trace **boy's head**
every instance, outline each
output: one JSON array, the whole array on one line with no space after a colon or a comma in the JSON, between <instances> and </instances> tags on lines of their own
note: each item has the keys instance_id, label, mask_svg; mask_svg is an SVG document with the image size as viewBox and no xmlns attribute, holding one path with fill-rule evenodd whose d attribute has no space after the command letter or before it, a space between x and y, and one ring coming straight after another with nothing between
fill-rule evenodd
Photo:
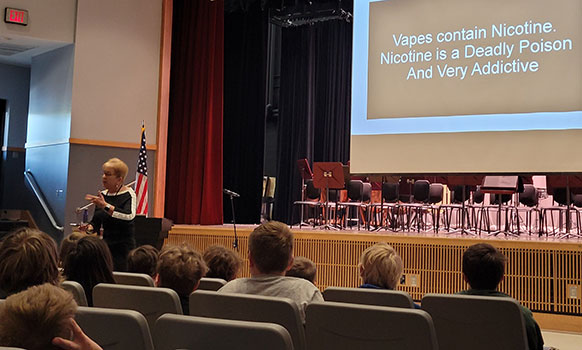
<instances>
[{"instance_id":1,"label":"boy's head","mask_svg":"<svg viewBox=\"0 0 582 350\"><path fill-rule=\"evenodd\" d=\"M31 287L25 291L20 292L9 297L0 306L0 346L10 346L36 350L58 349L50 343L54 337L60 337L71 340L72 334L71 323L77 308L76 304L71 294L58 287L47 283L42 285Z\"/></svg>"},{"instance_id":2,"label":"boy's head","mask_svg":"<svg viewBox=\"0 0 582 350\"><path fill-rule=\"evenodd\" d=\"M207 271L207 267L199 253L190 247L184 245L180 246L168 246L163 249L159 256L157 267L156 283L158 287L163 287L170 288L176 291L180 296L184 297L190 294L198 287L200 279L204 276Z\"/></svg>"},{"instance_id":3,"label":"boy's head","mask_svg":"<svg viewBox=\"0 0 582 350\"><path fill-rule=\"evenodd\" d=\"M66 258L69 253L75 246L78 240L88 235L83 232L72 232L71 234L64 238L61 244L59 254L59 263L62 268L62 264L63 265Z\"/></svg>"},{"instance_id":4,"label":"boy's head","mask_svg":"<svg viewBox=\"0 0 582 350\"><path fill-rule=\"evenodd\" d=\"M31 286L47 283L58 284L59 280L58 261L57 247L55 242L50 236L43 232L34 229L26 228L22 228L12 233L0 242L0 289L7 294L11 294L19 292L26 289Z\"/></svg>"},{"instance_id":5,"label":"boy's head","mask_svg":"<svg viewBox=\"0 0 582 350\"><path fill-rule=\"evenodd\" d=\"M206 273L206 277L215 278L220 278L229 281L235 278L242 264L242 261L236 252L219 245L211 245L204 251L203 258L208 267L208 272Z\"/></svg>"},{"instance_id":6,"label":"boy's head","mask_svg":"<svg viewBox=\"0 0 582 350\"><path fill-rule=\"evenodd\" d=\"M290 269L286 272L286 276L296 277L305 279L313 283L314 283L317 271L315 263L311 260L305 257L297 256L293 258L293 263Z\"/></svg>"},{"instance_id":7,"label":"boy's head","mask_svg":"<svg viewBox=\"0 0 582 350\"><path fill-rule=\"evenodd\" d=\"M371 284L383 288L392 290L396 288L403 271L403 264L401 259L393 247L386 243L378 243L364 250L361 256L359 265L360 275L364 284Z\"/></svg>"},{"instance_id":8,"label":"boy's head","mask_svg":"<svg viewBox=\"0 0 582 350\"><path fill-rule=\"evenodd\" d=\"M130 251L128 255L128 272L137 273L142 273L147 274L151 276L155 276L158 259L159 251L154 247L150 245L143 245Z\"/></svg>"},{"instance_id":9,"label":"boy's head","mask_svg":"<svg viewBox=\"0 0 582 350\"><path fill-rule=\"evenodd\" d=\"M462 267L462 271L465 279L472 289L489 290L495 290L503 278L504 274L506 260L505 256L494 247L486 243L478 243L467 248L463 255Z\"/></svg>"},{"instance_id":10,"label":"boy's head","mask_svg":"<svg viewBox=\"0 0 582 350\"><path fill-rule=\"evenodd\" d=\"M284 274L290 266L293 258L292 254L293 250L293 235L287 225L283 223L275 221L269 221L255 228L249 237L249 253L251 269L261 274Z\"/></svg>"}]
</instances>

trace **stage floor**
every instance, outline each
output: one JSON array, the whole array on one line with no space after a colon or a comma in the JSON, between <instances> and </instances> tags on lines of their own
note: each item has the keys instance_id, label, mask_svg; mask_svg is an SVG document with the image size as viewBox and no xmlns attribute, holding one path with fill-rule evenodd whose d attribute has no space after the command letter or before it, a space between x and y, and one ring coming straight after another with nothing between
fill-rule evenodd
<instances>
[{"instance_id":1,"label":"stage floor","mask_svg":"<svg viewBox=\"0 0 582 350\"><path fill-rule=\"evenodd\" d=\"M562 239L524 235L518 237L508 236L475 236L426 232L398 232L382 231L374 232L351 230L334 231L294 227L294 255L310 258L317 264L316 284L322 290L329 286L357 287L360 283L357 265L362 251L377 242L385 242L391 244L403 259L405 281L397 288L409 293L417 302L427 293L453 293L467 288L461 274L462 254L467 247L478 242L487 242L499 248L507 257L506 276L499 289L512 296L534 312L543 328L579 332L582 328L582 239ZM233 225L200 226L196 225L174 225L165 242L171 244L187 243L202 252L208 245L217 244L232 247L235 238ZM238 251L245 262L248 258L248 236L257 225L237 225ZM249 276L248 263L244 263L241 276Z\"/></svg>"}]
</instances>

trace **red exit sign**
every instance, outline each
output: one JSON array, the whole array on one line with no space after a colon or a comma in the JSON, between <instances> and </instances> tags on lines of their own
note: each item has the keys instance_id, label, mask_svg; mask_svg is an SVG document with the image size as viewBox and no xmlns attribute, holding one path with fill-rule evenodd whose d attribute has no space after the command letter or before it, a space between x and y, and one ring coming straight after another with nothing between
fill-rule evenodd
<instances>
[{"instance_id":1,"label":"red exit sign","mask_svg":"<svg viewBox=\"0 0 582 350\"><path fill-rule=\"evenodd\" d=\"M9 8L7 7L5 10L5 17L4 19L6 23L10 23L22 25L27 25L28 23L28 11L19 9Z\"/></svg>"}]
</instances>

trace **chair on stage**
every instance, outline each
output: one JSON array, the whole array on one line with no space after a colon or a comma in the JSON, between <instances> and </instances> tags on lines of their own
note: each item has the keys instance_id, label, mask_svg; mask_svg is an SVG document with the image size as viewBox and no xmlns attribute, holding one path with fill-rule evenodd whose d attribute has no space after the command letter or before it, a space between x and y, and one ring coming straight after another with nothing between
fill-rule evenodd
<instances>
[{"instance_id":1,"label":"chair on stage","mask_svg":"<svg viewBox=\"0 0 582 350\"><path fill-rule=\"evenodd\" d=\"M323 204L320 200L321 194L321 190L315 187L312 179L305 181L305 187L302 201L295 201L293 205L298 205L300 210L300 218L299 227L309 225L304 220L304 215L306 207L308 211L308 222L309 220L309 211L314 214L311 216L313 228L319 223L320 223L322 214L321 209Z\"/></svg>"},{"instance_id":2,"label":"chair on stage","mask_svg":"<svg viewBox=\"0 0 582 350\"><path fill-rule=\"evenodd\" d=\"M75 319L82 329L84 333L97 343L101 345L104 350L124 350L128 349L137 350L153 350L154 348L147 321L143 315L136 311L130 310L122 310L92 307L79 307L76 314Z\"/></svg>"},{"instance_id":3,"label":"chair on stage","mask_svg":"<svg viewBox=\"0 0 582 350\"><path fill-rule=\"evenodd\" d=\"M153 280L151 276L142 273L120 272L114 271L113 276L116 284L129 285L139 286L154 287L155 285Z\"/></svg>"},{"instance_id":4,"label":"chair on stage","mask_svg":"<svg viewBox=\"0 0 582 350\"><path fill-rule=\"evenodd\" d=\"M284 327L289 333L293 342L294 349L299 350L305 349L305 335L300 312L298 305L290 299L257 295L226 293L221 293L197 290L190 295L190 315L194 316L209 317L234 320L275 323Z\"/></svg>"},{"instance_id":5,"label":"chair on stage","mask_svg":"<svg viewBox=\"0 0 582 350\"><path fill-rule=\"evenodd\" d=\"M348 197L348 201L338 203L338 208L345 210L344 214L343 223L343 227L351 227L351 222L354 221L357 223L357 229L360 230L361 219L361 210L367 213L368 203L366 203L365 192L365 188L367 188L367 200L369 203L370 199L371 185L368 183L365 184L362 180L349 180L347 193ZM355 219L350 215L355 210Z\"/></svg>"},{"instance_id":6,"label":"chair on stage","mask_svg":"<svg viewBox=\"0 0 582 350\"><path fill-rule=\"evenodd\" d=\"M511 208L512 212L510 216L512 219L511 223L516 225L516 230L517 234L521 234L521 213L525 214L524 215L525 230L531 235L533 231L533 226L534 218L537 218L537 223L536 232L541 233L541 211L538 205L539 198L538 197L538 191L533 184L524 184L524 191L518 194L519 203L523 206L518 205Z\"/></svg>"},{"instance_id":7,"label":"chair on stage","mask_svg":"<svg viewBox=\"0 0 582 350\"><path fill-rule=\"evenodd\" d=\"M443 215L443 226L446 231L450 232L452 228L454 230L466 228L471 228L470 203L470 195L471 187L469 186L457 185L451 188L452 194L450 204L443 205L441 206ZM465 221L463 226L462 219L464 213ZM456 225L452 226L454 217ZM465 192L463 194L463 188Z\"/></svg>"},{"instance_id":8,"label":"chair on stage","mask_svg":"<svg viewBox=\"0 0 582 350\"><path fill-rule=\"evenodd\" d=\"M422 298L422 309L427 311L432 317L440 349L460 349L483 350L497 349L518 350L526 350L528 346L523 317L519 303L514 299L507 297L496 297L461 295L427 294Z\"/></svg>"},{"instance_id":9,"label":"chair on stage","mask_svg":"<svg viewBox=\"0 0 582 350\"><path fill-rule=\"evenodd\" d=\"M272 323L253 322L189 316L167 314L162 316L157 320L154 331L155 350L195 349L229 350L233 349L246 350L268 349L289 350L294 350L289 333L282 326Z\"/></svg>"},{"instance_id":10,"label":"chair on stage","mask_svg":"<svg viewBox=\"0 0 582 350\"><path fill-rule=\"evenodd\" d=\"M95 307L102 307L106 308L135 310L143 314L147 320L151 331L152 330L156 320L162 314L167 313L182 314L182 307L177 293L173 290L168 288L122 285L108 284L102 283L95 286L93 290L93 303Z\"/></svg>"},{"instance_id":11,"label":"chair on stage","mask_svg":"<svg viewBox=\"0 0 582 350\"><path fill-rule=\"evenodd\" d=\"M409 294L403 291L380 289L354 288L335 287L329 287L324 290L323 295L325 301L370 305L391 307L414 308L413 300Z\"/></svg>"},{"instance_id":12,"label":"chair on stage","mask_svg":"<svg viewBox=\"0 0 582 350\"><path fill-rule=\"evenodd\" d=\"M63 281L61 284L61 288L71 293L78 306L88 306L88 304L85 292L83 287L78 282L72 281Z\"/></svg>"},{"instance_id":13,"label":"chair on stage","mask_svg":"<svg viewBox=\"0 0 582 350\"><path fill-rule=\"evenodd\" d=\"M308 304L306 314L306 324L307 350L326 349L349 350L354 349L365 350L388 349L427 350L438 349L436 334L430 315L422 310L331 302L325 301Z\"/></svg>"},{"instance_id":14,"label":"chair on stage","mask_svg":"<svg viewBox=\"0 0 582 350\"><path fill-rule=\"evenodd\" d=\"M371 205L371 216L373 216L377 227L389 230L396 231L400 229L400 220L401 216L399 214L399 184L396 183L382 182L381 203L376 203Z\"/></svg>"},{"instance_id":15,"label":"chair on stage","mask_svg":"<svg viewBox=\"0 0 582 350\"><path fill-rule=\"evenodd\" d=\"M424 214L425 210L426 210L430 194L430 183L426 180L416 180L412 187L412 195L409 203L402 203L400 206L404 212L405 219L405 230L413 230L415 226L418 232L425 229Z\"/></svg>"},{"instance_id":16,"label":"chair on stage","mask_svg":"<svg viewBox=\"0 0 582 350\"><path fill-rule=\"evenodd\" d=\"M201 277L199 285L197 289L199 290L216 291L217 291L228 282L226 280L219 278L215 278Z\"/></svg>"},{"instance_id":17,"label":"chair on stage","mask_svg":"<svg viewBox=\"0 0 582 350\"><path fill-rule=\"evenodd\" d=\"M443 196L444 186L440 183L431 183L429 187L429 196L425 210L425 215L430 213L432 221L432 227L435 234L439 232L439 227L441 211L441 206L440 204L443 200ZM424 220L426 226L426 220Z\"/></svg>"}]
</instances>

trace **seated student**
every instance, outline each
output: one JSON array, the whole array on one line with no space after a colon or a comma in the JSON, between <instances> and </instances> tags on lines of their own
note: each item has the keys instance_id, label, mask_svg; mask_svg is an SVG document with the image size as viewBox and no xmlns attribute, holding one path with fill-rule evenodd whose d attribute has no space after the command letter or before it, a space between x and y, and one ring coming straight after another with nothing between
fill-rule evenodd
<instances>
[{"instance_id":1,"label":"seated student","mask_svg":"<svg viewBox=\"0 0 582 350\"><path fill-rule=\"evenodd\" d=\"M158 249L150 245L143 245L130 251L128 255L128 272L137 273L143 273L148 275L153 278L155 276L159 253Z\"/></svg>"},{"instance_id":2,"label":"seated student","mask_svg":"<svg viewBox=\"0 0 582 350\"><path fill-rule=\"evenodd\" d=\"M38 230L29 228L21 228L6 236L0 243L0 297L4 297L24 290L31 286L47 283L57 285L60 281L58 266L58 261L57 246L54 240L47 234Z\"/></svg>"},{"instance_id":3,"label":"seated student","mask_svg":"<svg viewBox=\"0 0 582 350\"><path fill-rule=\"evenodd\" d=\"M315 263L311 260L305 257L299 256L295 256L293 262L293 264L290 269L286 272L286 276L302 278L314 283L315 281L317 269Z\"/></svg>"},{"instance_id":4,"label":"seated student","mask_svg":"<svg viewBox=\"0 0 582 350\"><path fill-rule=\"evenodd\" d=\"M242 261L236 252L220 245L211 245L204 251L203 256L205 262L208 267L208 271L205 276L211 278L220 278L229 281L235 279L242 265Z\"/></svg>"},{"instance_id":5,"label":"seated student","mask_svg":"<svg viewBox=\"0 0 582 350\"><path fill-rule=\"evenodd\" d=\"M503 280L506 260L505 256L494 247L486 243L480 243L471 246L464 252L462 262L462 270L464 279L470 286L469 290L459 292L458 294L506 297L510 296L497 290L498 284ZM524 317L529 349L532 350L542 350L544 341L539 327L534 319L531 311L521 305L521 310Z\"/></svg>"},{"instance_id":6,"label":"seated student","mask_svg":"<svg viewBox=\"0 0 582 350\"><path fill-rule=\"evenodd\" d=\"M312 302L322 302L323 298L319 290L311 283L303 279L285 276L286 271L293 265L293 235L288 226L280 222L270 221L255 228L249 237L249 246L250 278L240 278L230 281L217 292L254 294L289 298L298 304L303 322L305 319L305 307Z\"/></svg>"},{"instance_id":7,"label":"seated student","mask_svg":"<svg viewBox=\"0 0 582 350\"><path fill-rule=\"evenodd\" d=\"M395 290L402 276L403 270L403 264L401 258L391 245L384 243L378 243L367 248L361 255L359 265L359 273L363 283L359 288L382 289ZM420 309L420 305L413 303L414 309Z\"/></svg>"},{"instance_id":8,"label":"seated student","mask_svg":"<svg viewBox=\"0 0 582 350\"><path fill-rule=\"evenodd\" d=\"M89 306L93 305L92 295L93 287L100 283L116 283L112 274L113 268L113 262L111 254L107 245L103 240L95 236L86 236L77 241L77 243L69 253L64 262L64 274L67 280L75 281L83 286Z\"/></svg>"},{"instance_id":9,"label":"seated student","mask_svg":"<svg viewBox=\"0 0 582 350\"><path fill-rule=\"evenodd\" d=\"M165 246L159 256L157 267L157 274L155 277L156 286L173 289L179 295L182 307L183 315L189 315L189 297L192 292L198 288L200 280L208 270L200 254L189 246L183 245L181 246Z\"/></svg>"},{"instance_id":10,"label":"seated student","mask_svg":"<svg viewBox=\"0 0 582 350\"><path fill-rule=\"evenodd\" d=\"M84 334L74 320L77 306L71 294L49 283L31 287L26 290L10 296L0 306L0 346L25 348L31 350L63 349L90 350L102 350L99 346Z\"/></svg>"},{"instance_id":11,"label":"seated student","mask_svg":"<svg viewBox=\"0 0 582 350\"><path fill-rule=\"evenodd\" d=\"M88 235L83 232L73 232L62 240L59 252L59 267L63 268L64 261L69 252L73 249L76 244L78 240Z\"/></svg>"}]
</instances>

